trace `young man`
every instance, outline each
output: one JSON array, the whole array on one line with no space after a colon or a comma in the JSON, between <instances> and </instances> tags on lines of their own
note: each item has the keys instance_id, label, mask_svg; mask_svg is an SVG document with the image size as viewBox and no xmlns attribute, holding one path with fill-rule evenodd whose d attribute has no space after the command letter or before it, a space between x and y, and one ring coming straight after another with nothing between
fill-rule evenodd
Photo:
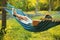
<instances>
[{"instance_id":1,"label":"young man","mask_svg":"<svg viewBox=\"0 0 60 40\"><path fill-rule=\"evenodd\" d=\"M32 20L27 17L28 16L24 16L17 14L17 13L14 9L13 14L15 16L20 20L22 20L20 21L26 24L30 23L34 26L38 26L39 24L42 20ZM50 20L53 21L51 19L53 18L51 16L47 14L44 19L46 20Z\"/></svg>"}]
</instances>

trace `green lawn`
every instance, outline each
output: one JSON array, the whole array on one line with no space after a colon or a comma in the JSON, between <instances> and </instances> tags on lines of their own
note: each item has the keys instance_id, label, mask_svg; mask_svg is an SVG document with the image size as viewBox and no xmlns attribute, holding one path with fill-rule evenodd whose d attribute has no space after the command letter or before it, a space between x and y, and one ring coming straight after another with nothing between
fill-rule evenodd
<instances>
[{"instance_id":1,"label":"green lawn","mask_svg":"<svg viewBox=\"0 0 60 40\"><path fill-rule=\"evenodd\" d=\"M4 40L56 40L57 37L57 40L60 38L60 25L57 26L50 29L46 31L40 32L34 33L36 32L30 32L26 30L17 22L16 21L15 19L9 19L11 20L7 20L7 26L6 30L7 34L4 36ZM12 21L13 21L13 22L12 23Z\"/></svg>"},{"instance_id":2,"label":"green lawn","mask_svg":"<svg viewBox=\"0 0 60 40\"><path fill-rule=\"evenodd\" d=\"M14 19L11 19L7 20L7 26L6 30L7 34L4 36L4 40L56 40L57 37L57 40L60 38L60 25L54 27L46 31L40 32L35 32L37 33L33 32L30 32L26 30ZM13 21L13 22L12 23L12 21Z\"/></svg>"},{"instance_id":3,"label":"green lawn","mask_svg":"<svg viewBox=\"0 0 60 40\"><path fill-rule=\"evenodd\" d=\"M24 29L16 20L11 18L12 19L8 19L7 22L6 32L7 32L4 37L4 40L60 40L60 25L58 25L45 31L41 32L31 32ZM39 17L34 17L33 20L39 20L41 18ZM0 21L0 29L1 27L1 19Z\"/></svg>"}]
</instances>

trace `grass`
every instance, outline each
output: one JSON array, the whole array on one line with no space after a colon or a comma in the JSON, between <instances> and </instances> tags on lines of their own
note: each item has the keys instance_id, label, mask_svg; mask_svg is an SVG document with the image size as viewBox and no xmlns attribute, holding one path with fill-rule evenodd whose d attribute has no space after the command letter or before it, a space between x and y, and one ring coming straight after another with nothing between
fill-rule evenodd
<instances>
[{"instance_id":1,"label":"grass","mask_svg":"<svg viewBox=\"0 0 60 40\"><path fill-rule=\"evenodd\" d=\"M26 30L14 19L11 19L7 20L7 26L6 30L7 34L4 36L4 40L56 40L56 37L58 40L58 36L60 39L60 25L57 26L50 29L46 31L40 32L34 33L36 32L30 32ZM13 21L13 22L12 23L12 21Z\"/></svg>"},{"instance_id":2,"label":"grass","mask_svg":"<svg viewBox=\"0 0 60 40\"><path fill-rule=\"evenodd\" d=\"M7 33L5 35L3 39L4 40L60 40L60 25L58 25L45 31L41 32L31 32L24 29L23 26L22 26L14 19L8 19L7 21L7 25L5 30L6 30ZM40 19L39 15L38 17L34 17L33 20L40 20ZM1 19L0 21L0 29L1 27Z\"/></svg>"},{"instance_id":3,"label":"grass","mask_svg":"<svg viewBox=\"0 0 60 40\"><path fill-rule=\"evenodd\" d=\"M44 14L48 13L48 11L38 11L38 13ZM35 11L29 11L27 12L24 13L31 14L35 14ZM54 14L58 11L51 11L50 14Z\"/></svg>"}]
</instances>

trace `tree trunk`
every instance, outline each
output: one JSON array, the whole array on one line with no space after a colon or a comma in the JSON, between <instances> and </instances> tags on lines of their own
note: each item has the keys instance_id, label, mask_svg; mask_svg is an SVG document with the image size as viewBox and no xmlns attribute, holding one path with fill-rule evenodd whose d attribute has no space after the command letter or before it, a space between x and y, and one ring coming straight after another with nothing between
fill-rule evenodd
<instances>
[{"instance_id":1,"label":"tree trunk","mask_svg":"<svg viewBox=\"0 0 60 40\"><path fill-rule=\"evenodd\" d=\"M6 7L6 1L8 0L2 0L2 5L3 3L2 8L2 26L1 30L4 31L5 31L6 25L6 10L5 12L4 7Z\"/></svg>"},{"instance_id":2,"label":"tree trunk","mask_svg":"<svg viewBox=\"0 0 60 40\"><path fill-rule=\"evenodd\" d=\"M5 12L4 7L6 7L6 1L8 0L2 0L2 27L0 31L0 40L3 40L4 35L6 32L5 33L6 23L6 10Z\"/></svg>"},{"instance_id":3,"label":"tree trunk","mask_svg":"<svg viewBox=\"0 0 60 40\"><path fill-rule=\"evenodd\" d=\"M51 0L49 0L49 11L51 11Z\"/></svg>"},{"instance_id":4,"label":"tree trunk","mask_svg":"<svg viewBox=\"0 0 60 40\"><path fill-rule=\"evenodd\" d=\"M38 13L38 0L36 0L36 7L35 12L37 16Z\"/></svg>"}]
</instances>

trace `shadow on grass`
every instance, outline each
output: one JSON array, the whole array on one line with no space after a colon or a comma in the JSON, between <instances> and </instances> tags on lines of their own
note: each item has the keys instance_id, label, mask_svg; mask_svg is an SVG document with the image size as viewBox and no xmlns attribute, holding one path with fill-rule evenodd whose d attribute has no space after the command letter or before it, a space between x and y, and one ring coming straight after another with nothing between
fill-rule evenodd
<instances>
[{"instance_id":1,"label":"shadow on grass","mask_svg":"<svg viewBox=\"0 0 60 40\"><path fill-rule=\"evenodd\" d=\"M3 40L3 38L5 34L5 32L1 30L0 31L0 40Z\"/></svg>"},{"instance_id":2,"label":"shadow on grass","mask_svg":"<svg viewBox=\"0 0 60 40\"><path fill-rule=\"evenodd\" d=\"M53 35L53 36L56 40L60 40L60 35Z\"/></svg>"},{"instance_id":3,"label":"shadow on grass","mask_svg":"<svg viewBox=\"0 0 60 40\"><path fill-rule=\"evenodd\" d=\"M4 40L3 39L4 34L3 33L0 29L0 40Z\"/></svg>"}]
</instances>

